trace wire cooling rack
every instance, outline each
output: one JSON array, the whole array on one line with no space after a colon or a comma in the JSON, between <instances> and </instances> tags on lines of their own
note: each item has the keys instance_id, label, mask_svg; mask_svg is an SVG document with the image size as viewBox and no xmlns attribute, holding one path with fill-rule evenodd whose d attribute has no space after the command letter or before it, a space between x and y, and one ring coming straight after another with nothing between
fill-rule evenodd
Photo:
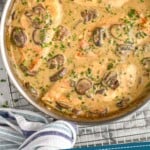
<instances>
[{"instance_id":1,"label":"wire cooling rack","mask_svg":"<svg viewBox=\"0 0 150 150\"><path fill-rule=\"evenodd\" d=\"M117 144L133 142L146 141L150 141L150 102L148 102L146 106L141 110L137 111L133 114L127 117L117 121L112 122L108 124L98 125L94 126L90 125L78 125L78 132L77 141L75 147L80 147L84 146L87 147L91 146L104 145ZM34 111L38 112L39 111L31 105L22 97L18 91L11 82L9 78L8 77L8 82L10 91L10 95L11 99L9 103L9 107L12 107L18 109L25 109ZM1 16L3 5L4 7L5 0L0 0L0 14ZM44 115L51 121L55 121L56 120L40 112L38 113L40 113Z\"/></svg>"}]
</instances>

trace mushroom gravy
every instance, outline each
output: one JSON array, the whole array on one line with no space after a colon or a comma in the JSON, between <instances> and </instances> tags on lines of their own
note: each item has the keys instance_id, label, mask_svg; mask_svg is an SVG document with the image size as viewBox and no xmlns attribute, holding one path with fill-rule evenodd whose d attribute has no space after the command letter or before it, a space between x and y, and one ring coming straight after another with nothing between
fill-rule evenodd
<instances>
[{"instance_id":1,"label":"mushroom gravy","mask_svg":"<svg viewBox=\"0 0 150 150\"><path fill-rule=\"evenodd\" d=\"M8 52L15 71L20 80L24 86L37 100L45 105L49 110L53 109L73 118L99 118L106 117L114 113L119 113L121 110L126 109L135 101L142 96L145 91L149 91L150 83L150 0L90 0L15 0L11 13L7 22L6 31L6 39Z\"/></svg>"}]
</instances>

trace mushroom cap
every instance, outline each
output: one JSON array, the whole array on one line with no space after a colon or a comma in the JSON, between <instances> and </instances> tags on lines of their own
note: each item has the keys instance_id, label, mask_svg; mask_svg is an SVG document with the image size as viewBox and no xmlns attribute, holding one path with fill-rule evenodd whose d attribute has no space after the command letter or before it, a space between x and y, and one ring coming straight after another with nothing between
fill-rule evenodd
<instances>
[{"instance_id":1,"label":"mushroom cap","mask_svg":"<svg viewBox=\"0 0 150 150\"><path fill-rule=\"evenodd\" d=\"M77 83L76 86L76 90L78 94L82 95L86 94L87 91L92 87L92 83L89 79L83 78L84 79L80 79Z\"/></svg>"}]
</instances>

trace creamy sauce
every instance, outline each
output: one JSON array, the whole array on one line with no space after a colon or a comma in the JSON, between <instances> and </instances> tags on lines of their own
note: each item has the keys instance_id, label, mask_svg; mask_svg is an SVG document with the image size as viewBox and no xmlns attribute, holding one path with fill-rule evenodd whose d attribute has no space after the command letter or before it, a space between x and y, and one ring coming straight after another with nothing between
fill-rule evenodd
<instances>
[{"instance_id":1,"label":"creamy sauce","mask_svg":"<svg viewBox=\"0 0 150 150\"><path fill-rule=\"evenodd\" d=\"M40 1L32 0L16 0L13 6L12 11L7 24L7 47L15 70L19 78L24 85L31 93L36 98L44 104L50 109L52 108L71 116L75 118L85 117L89 118L94 117L101 117L109 115L127 107L145 92L150 85L150 4L149 0L101 0L103 1L93 0L89 1L83 0L44 0Z\"/></svg>"}]
</instances>

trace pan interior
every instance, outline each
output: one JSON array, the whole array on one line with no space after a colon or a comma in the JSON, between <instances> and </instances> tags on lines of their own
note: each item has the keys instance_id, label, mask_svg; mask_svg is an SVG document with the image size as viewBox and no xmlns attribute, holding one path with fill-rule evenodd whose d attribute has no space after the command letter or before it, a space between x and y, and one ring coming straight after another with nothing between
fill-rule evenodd
<instances>
[{"instance_id":1,"label":"pan interior","mask_svg":"<svg viewBox=\"0 0 150 150\"><path fill-rule=\"evenodd\" d=\"M6 14L3 14L4 22L2 23L5 27L4 38L5 43L2 43L2 55L9 74L17 87L23 95L28 100L42 111L56 118L62 118L74 121L83 122L102 122L111 120L125 115L139 107L149 98L150 92L150 31L150 4L149 0L142 1L134 0L132 2L127 0L118 0L114 2L113 0L98 2L94 0L89 2L81 0L70 1L66 0L62 1L55 0L39 2L33 0L29 1L21 1L17 0L14 2L8 2L9 7Z\"/></svg>"}]
</instances>

